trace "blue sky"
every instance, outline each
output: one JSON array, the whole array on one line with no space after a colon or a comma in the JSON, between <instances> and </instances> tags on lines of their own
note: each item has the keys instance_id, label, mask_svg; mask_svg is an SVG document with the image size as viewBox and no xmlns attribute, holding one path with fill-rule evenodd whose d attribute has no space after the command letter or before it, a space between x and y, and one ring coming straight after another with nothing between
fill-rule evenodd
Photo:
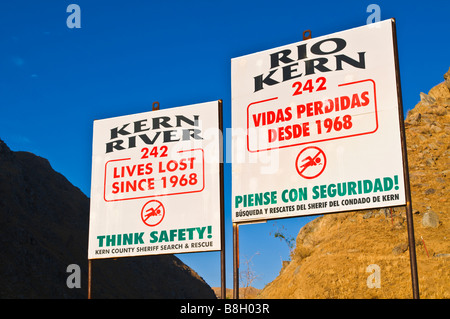
<instances>
[{"instance_id":1,"label":"blue sky","mask_svg":"<svg viewBox=\"0 0 450 319\"><path fill-rule=\"evenodd\" d=\"M442 75L448 70L450 46L448 39L450 2L446 0L414 1L267 1L263 0L253 1L167 1L41 0L5 0L0 3L0 136L13 151L29 151L48 159L55 170L63 174L86 194L90 195L92 128L93 120L148 111L154 101L160 101L161 109L224 99L224 128L231 128L231 72L230 62L232 58L300 41L304 30L310 29L315 37L364 25L368 17L367 6L372 3L380 6L381 19L396 18L402 90L405 113L419 101L419 92L426 92L443 79ZM281 260L288 258L288 246L269 234L284 225L289 236L296 237L299 229L314 217L304 217L268 222L264 224L242 226L240 234L241 259L253 257L253 269L260 279L253 284L259 289L276 277L281 267ZM220 286L219 252L179 255L181 259L194 269L212 286ZM225 163L225 171L227 286L232 287L232 253L230 204L231 200L231 163ZM81 28L68 28L66 22L68 15L66 8L73 3L81 7Z\"/></svg>"}]
</instances>

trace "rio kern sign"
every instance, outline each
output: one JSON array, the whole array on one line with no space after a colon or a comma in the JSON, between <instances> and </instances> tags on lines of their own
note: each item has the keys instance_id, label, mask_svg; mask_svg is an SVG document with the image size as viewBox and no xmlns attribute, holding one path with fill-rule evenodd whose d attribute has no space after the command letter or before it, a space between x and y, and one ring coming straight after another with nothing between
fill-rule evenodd
<instances>
[{"instance_id":1,"label":"rio kern sign","mask_svg":"<svg viewBox=\"0 0 450 319\"><path fill-rule=\"evenodd\" d=\"M88 259L206 251L216 251L221 249L220 184L219 166L221 161L221 133L219 127L219 101L217 101L94 121L91 203Z\"/></svg>"},{"instance_id":2,"label":"rio kern sign","mask_svg":"<svg viewBox=\"0 0 450 319\"><path fill-rule=\"evenodd\" d=\"M381 207L405 205L405 186L400 121L400 110L396 76L396 60L393 35L393 21L388 20L232 59L232 221L239 222L347 211Z\"/></svg>"}]
</instances>

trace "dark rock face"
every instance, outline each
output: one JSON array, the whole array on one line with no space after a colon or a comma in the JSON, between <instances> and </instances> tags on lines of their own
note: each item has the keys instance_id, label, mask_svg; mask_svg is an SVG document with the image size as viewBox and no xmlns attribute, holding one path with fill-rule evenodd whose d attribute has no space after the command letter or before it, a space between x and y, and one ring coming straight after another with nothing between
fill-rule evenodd
<instances>
[{"instance_id":1,"label":"dark rock face","mask_svg":"<svg viewBox=\"0 0 450 319\"><path fill-rule=\"evenodd\" d=\"M87 298L88 268L87 254L89 215L89 198L73 185L62 175L54 171L47 160L27 152L14 152L0 139L0 298ZM173 255L165 255L102 260L92 260L92 298L215 298L215 294L200 276ZM80 265L81 273L81 288L68 288L66 282L72 271L67 272L67 267L72 264Z\"/></svg>"}]
</instances>

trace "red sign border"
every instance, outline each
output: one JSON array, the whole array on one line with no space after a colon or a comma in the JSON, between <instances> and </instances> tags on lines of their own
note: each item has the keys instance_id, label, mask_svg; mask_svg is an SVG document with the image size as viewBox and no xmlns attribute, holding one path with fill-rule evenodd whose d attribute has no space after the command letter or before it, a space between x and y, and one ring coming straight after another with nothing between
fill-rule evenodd
<instances>
[{"instance_id":1,"label":"red sign border","mask_svg":"<svg viewBox=\"0 0 450 319\"><path fill-rule=\"evenodd\" d=\"M203 180L203 184L201 189L199 190L174 193L166 194L159 194L129 198L117 199L110 200L106 199L106 179L107 165L112 162L128 160L132 159L130 158L118 159L111 160L105 163L104 186L103 188L104 190L103 198L105 202L111 202L129 200L133 200L147 198L167 196L185 194L189 194L193 193L202 192L205 188L205 167L204 150L201 148L196 148L198 149L193 149L178 151L178 153L188 152L195 151L201 151L202 153L202 160Z\"/></svg>"},{"instance_id":2,"label":"red sign border","mask_svg":"<svg viewBox=\"0 0 450 319\"><path fill-rule=\"evenodd\" d=\"M315 140L289 145L257 150L250 150L249 143L249 110L251 106L256 104L270 101L278 99L278 97L276 97L260 101L254 102L249 104L247 108L247 150L251 153L255 153L263 151L267 151L271 150L297 146L302 145L327 141L358 136L364 135L371 134L375 133L379 128L378 117L377 103L376 92L376 85L374 79L367 79L363 80L357 81L341 84L338 84L338 87L342 86L351 85L364 82L372 82L374 91L375 116L376 126L374 130L367 132L344 136L325 139L319 140Z\"/></svg>"}]
</instances>

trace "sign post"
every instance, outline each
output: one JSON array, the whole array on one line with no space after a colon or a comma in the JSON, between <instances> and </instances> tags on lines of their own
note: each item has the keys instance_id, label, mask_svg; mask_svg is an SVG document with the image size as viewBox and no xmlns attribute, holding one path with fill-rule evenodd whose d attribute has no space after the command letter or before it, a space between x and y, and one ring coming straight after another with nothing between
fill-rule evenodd
<instances>
[{"instance_id":1,"label":"sign post","mask_svg":"<svg viewBox=\"0 0 450 319\"><path fill-rule=\"evenodd\" d=\"M414 226L413 222L412 201L409 176L409 169L407 153L406 138L404 124L402 95L401 86L399 65L397 41L397 37L395 25L395 20L393 20L393 30L394 50L396 70L397 90L399 102L399 123L401 132L404 173L406 200L406 214L407 220L408 240L410 260L411 275L413 295L413 299L420 299L417 264L415 244Z\"/></svg>"},{"instance_id":2,"label":"sign post","mask_svg":"<svg viewBox=\"0 0 450 319\"><path fill-rule=\"evenodd\" d=\"M221 298L226 300L226 274L225 251L225 213L224 190L224 180L223 141L223 101L219 99L218 103L219 111L218 109L219 125L219 153L220 151L219 159L219 165L220 187L220 219L221 223L220 230L221 246L220 250L221 258Z\"/></svg>"},{"instance_id":3,"label":"sign post","mask_svg":"<svg viewBox=\"0 0 450 319\"><path fill-rule=\"evenodd\" d=\"M233 223L233 277L233 299L239 299L239 224L237 223Z\"/></svg>"},{"instance_id":4,"label":"sign post","mask_svg":"<svg viewBox=\"0 0 450 319\"><path fill-rule=\"evenodd\" d=\"M221 251L221 272L223 291L225 274L224 259L224 230L222 128L222 100L187 106L148 112L94 121L91 202L88 255L89 265L93 259L214 251Z\"/></svg>"},{"instance_id":5,"label":"sign post","mask_svg":"<svg viewBox=\"0 0 450 319\"><path fill-rule=\"evenodd\" d=\"M372 24L232 59L232 125L233 129L232 146L233 153L232 208L232 221L237 224L245 222L388 207L410 205L410 197L403 123L397 52L395 37L395 21L391 19ZM411 261L415 260L415 244L410 242ZM407 231L413 237L412 225Z\"/></svg>"}]
</instances>

